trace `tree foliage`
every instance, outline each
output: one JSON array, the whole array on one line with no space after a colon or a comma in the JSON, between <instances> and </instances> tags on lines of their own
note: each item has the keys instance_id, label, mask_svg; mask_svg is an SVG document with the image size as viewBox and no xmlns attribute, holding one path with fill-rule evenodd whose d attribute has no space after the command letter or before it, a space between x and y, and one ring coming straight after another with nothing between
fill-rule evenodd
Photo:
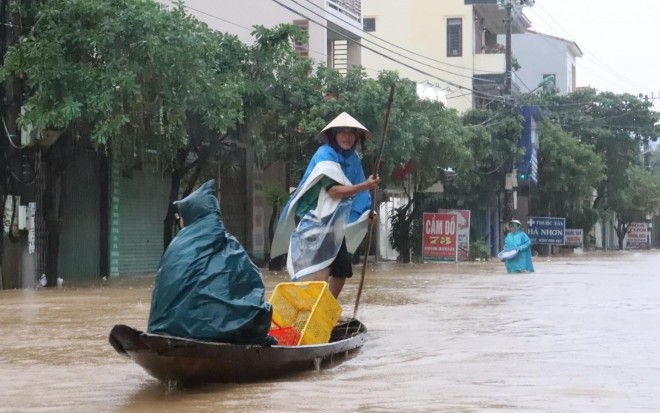
<instances>
[{"instance_id":1,"label":"tree foliage","mask_svg":"<svg viewBox=\"0 0 660 413\"><path fill-rule=\"evenodd\" d=\"M626 171L625 176L620 180L625 184L621 190L613 191L608 197L608 205L615 214L616 220L613 225L618 238L618 242L619 250L623 248L624 239L632 222L644 222L646 214L655 214L658 210L658 205L660 205L660 178L649 171L639 166L632 166Z\"/></svg>"},{"instance_id":2,"label":"tree foliage","mask_svg":"<svg viewBox=\"0 0 660 413\"><path fill-rule=\"evenodd\" d=\"M166 159L171 159L189 140L189 120L200 121L210 130L223 131L232 128L243 113L241 95L244 85L239 67L245 47L234 37L215 31L185 13L182 2L171 11L152 1L50 0L40 8L32 31L7 53L3 74L25 77L29 90L22 122L38 129L64 129L72 126L82 131L89 130L89 140L98 145L104 146L112 139L121 147L146 147L156 150Z\"/></svg>"},{"instance_id":3,"label":"tree foliage","mask_svg":"<svg viewBox=\"0 0 660 413\"><path fill-rule=\"evenodd\" d=\"M595 214L590 213L595 190L605 177L605 167L603 156L597 153L593 145L582 143L571 134L566 132L556 124L548 122L543 122L539 129L540 148L539 153L539 186L531 191L532 209L540 215L567 217L567 226L574 228L583 228L587 234L595 222Z\"/></svg>"}]
</instances>

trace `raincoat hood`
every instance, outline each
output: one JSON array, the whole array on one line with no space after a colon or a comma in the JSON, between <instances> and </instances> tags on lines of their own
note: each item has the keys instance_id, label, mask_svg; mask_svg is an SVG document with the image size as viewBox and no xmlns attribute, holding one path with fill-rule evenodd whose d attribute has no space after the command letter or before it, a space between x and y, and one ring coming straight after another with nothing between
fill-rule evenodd
<instances>
[{"instance_id":1,"label":"raincoat hood","mask_svg":"<svg viewBox=\"0 0 660 413\"><path fill-rule=\"evenodd\" d=\"M193 192L185 198L174 202L175 207L176 207L186 226L191 225L201 219L210 214L220 217L220 206L214 194L215 190L215 186L214 181L208 181L202 185L199 189ZM220 218L220 225L224 231L224 224Z\"/></svg>"}]
</instances>

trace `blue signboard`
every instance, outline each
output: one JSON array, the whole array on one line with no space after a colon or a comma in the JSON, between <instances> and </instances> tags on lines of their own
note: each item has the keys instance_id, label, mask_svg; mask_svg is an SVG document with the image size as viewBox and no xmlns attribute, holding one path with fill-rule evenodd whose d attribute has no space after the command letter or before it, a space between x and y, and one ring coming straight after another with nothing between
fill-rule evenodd
<instances>
[{"instance_id":1,"label":"blue signboard","mask_svg":"<svg viewBox=\"0 0 660 413\"><path fill-rule=\"evenodd\" d=\"M539 139L537 129L537 123L542 117L541 109L537 106L523 106L520 110L523 120L523 132L519 143L519 147L524 148L525 152L523 160L515 165L517 172L518 185L527 185L531 182L538 183L538 159Z\"/></svg>"},{"instance_id":2,"label":"blue signboard","mask_svg":"<svg viewBox=\"0 0 660 413\"><path fill-rule=\"evenodd\" d=\"M562 245L564 244L565 222L565 218L549 217L528 217L526 231L533 244L541 244Z\"/></svg>"}]
</instances>

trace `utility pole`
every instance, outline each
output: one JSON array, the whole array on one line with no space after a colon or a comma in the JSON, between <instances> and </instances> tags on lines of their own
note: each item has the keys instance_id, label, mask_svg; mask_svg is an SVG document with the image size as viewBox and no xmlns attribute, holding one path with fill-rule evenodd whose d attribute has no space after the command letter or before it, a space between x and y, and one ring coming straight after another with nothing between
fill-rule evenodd
<instances>
[{"instance_id":1,"label":"utility pole","mask_svg":"<svg viewBox=\"0 0 660 413\"><path fill-rule=\"evenodd\" d=\"M506 101L511 101L512 89L512 16L513 0L507 0L505 5L506 15L505 23L506 31L505 68L505 88L504 93ZM514 207L514 203L515 180L518 178L514 175L513 168L511 164L511 170L506 174L505 185L505 193L503 217L504 225L513 219Z\"/></svg>"},{"instance_id":2,"label":"utility pole","mask_svg":"<svg viewBox=\"0 0 660 413\"><path fill-rule=\"evenodd\" d=\"M513 9L516 8L516 14L520 12L523 6L532 6L535 0L503 0L503 6L506 12L505 23L506 32L505 59L504 94L505 102L512 102L512 43ZM506 175L504 197L503 220L505 224L512 220L516 208L517 186L517 172L512 162L511 168Z\"/></svg>"},{"instance_id":3,"label":"utility pole","mask_svg":"<svg viewBox=\"0 0 660 413\"><path fill-rule=\"evenodd\" d=\"M650 163L651 149L648 140L646 142L645 140L643 151L644 149L644 156L643 158L644 166L646 170L650 170ZM649 96L645 94L645 102L648 103L649 101Z\"/></svg>"},{"instance_id":4,"label":"utility pole","mask_svg":"<svg viewBox=\"0 0 660 413\"><path fill-rule=\"evenodd\" d=\"M513 6L512 2L513 0L508 0L505 6L506 14L506 18L505 22L506 28L506 38L505 61L506 66L505 73L505 96L510 97L512 93L512 10Z\"/></svg>"}]
</instances>

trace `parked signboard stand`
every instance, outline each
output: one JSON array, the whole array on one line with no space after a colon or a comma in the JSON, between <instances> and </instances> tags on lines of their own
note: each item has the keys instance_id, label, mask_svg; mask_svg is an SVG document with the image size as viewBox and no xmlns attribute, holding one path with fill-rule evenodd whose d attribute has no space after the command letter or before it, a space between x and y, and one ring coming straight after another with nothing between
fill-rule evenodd
<instances>
[{"instance_id":1,"label":"parked signboard stand","mask_svg":"<svg viewBox=\"0 0 660 413\"><path fill-rule=\"evenodd\" d=\"M457 224L458 219L456 213L423 213L423 236L422 257L423 261L439 261L458 262Z\"/></svg>"},{"instance_id":2,"label":"parked signboard stand","mask_svg":"<svg viewBox=\"0 0 660 413\"><path fill-rule=\"evenodd\" d=\"M457 232L458 254L459 261L469 261L470 232L470 228L471 210L457 210L439 209L438 213L453 213L457 214Z\"/></svg>"},{"instance_id":3,"label":"parked signboard stand","mask_svg":"<svg viewBox=\"0 0 660 413\"><path fill-rule=\"evenodd\" d=\"M635 222L631 223L625 238L625 249L648 249L648 228L647 223L643 222Z\"/></svg>"}]
</instances>

